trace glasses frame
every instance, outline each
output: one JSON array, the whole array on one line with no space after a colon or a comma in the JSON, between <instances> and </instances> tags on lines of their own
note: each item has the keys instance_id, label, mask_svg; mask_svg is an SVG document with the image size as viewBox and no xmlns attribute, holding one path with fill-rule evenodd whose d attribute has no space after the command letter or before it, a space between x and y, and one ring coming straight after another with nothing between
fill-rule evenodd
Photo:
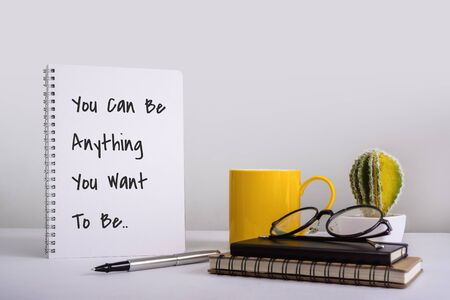
<instances>
[{"instance_id":1,"label":"glasses frame","mask_svg":"<svg viewBox=\"0 0 450 300\"><path fill-rule=\"evenodd\" d=\"M329 215L330 217L327 221L325 228L328 234L336 238L346 239L350 239L363 237L365 239L378 237L388 235L393 230L388 220L385 219L382 211L377 207L369 205L354 205L341 210L335 213L331 210L326 209L320 211L314 207L306 207L295 210L283 216L277 220L272 223L271 226L268 238L280 238L292 236L299 232L304 230L308 228L317 221L324 215ZM342 235L331 232L328 227L332 220L344 213L350 210L359 208L369 208L377 210L380 214L380 218L373 226L366 230L362 232L348 235ZM272 232L276 226L278 224L283 220L291 215L304 210L310 210L312 209L316 211L315 215L305 224L301 226L296 229L281 235L272 235ZM382 232L373 235L365 236L367 234L375 230L375 229L381 225L385 225L386 229Z\"/></svg>"}]
</instances>

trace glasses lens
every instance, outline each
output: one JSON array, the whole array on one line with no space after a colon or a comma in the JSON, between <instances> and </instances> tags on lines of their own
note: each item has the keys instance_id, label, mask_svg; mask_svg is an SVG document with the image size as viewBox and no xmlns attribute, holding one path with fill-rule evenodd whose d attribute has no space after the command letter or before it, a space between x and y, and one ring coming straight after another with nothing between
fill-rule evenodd
<instances>
[{"instance_id":1,"label":"glasses lens","mask_svg":"<svg viewBox=\"0 0 450 300\"><path fill-rule=\"evenodd\" d=\"M304 209L297 212L291 214L287 216L281 220L273 227L271 231L271 235L274 236L286 234L298 229L308 223L312 219L316 216L317 212L315 209Z\"/></svg>"},{"instance_id":2,"label":"glasses lens","mask_svg":"<svg viewBox=\"0 0 450 300\"><path fill-rule=\"evenodd\" d=\"M374 226L379 222L382 217L381 212L375 208L365 207L360 207L356 208L350 209L342 213L337 214L331 218L330 222L328 225L328 230L332 233L341 236L348 236L357 234L362 233L366 231Z\"/></svg>"}]
</instances>

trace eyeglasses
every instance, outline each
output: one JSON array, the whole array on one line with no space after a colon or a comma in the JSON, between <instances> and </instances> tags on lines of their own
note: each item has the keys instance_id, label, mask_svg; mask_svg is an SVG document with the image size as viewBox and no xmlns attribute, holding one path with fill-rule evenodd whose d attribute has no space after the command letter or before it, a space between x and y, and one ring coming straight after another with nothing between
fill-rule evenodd
<instances>
[{"instance_id":1,"label":"eyeglasses","mask_svg":"<svg viewBox=\"0 0 450 300\"><path fill-rule=\"evenodd\" d=\"M296 234L302 235L309 232L313 232L319 230L312 226L314 223L319 222L322 216L326 215L330 216L325 225L326 231L332 236L334 240L359 241L367 241L377 248L381 246L367 240L368 238L372 238L387 235L391 232L392 228L388 221L384 217L383 212L375 206L365 205L356 205L341 210L335 213L331 210L324 210L320 211L314 207L305 207L291 212L272 223L268 238L297 237ZM366 217L363 227L347 226L342 226L346 219L354 217ZM380 231L376 229L384 225L384 230Z\"/></svg>"}]
</instances>

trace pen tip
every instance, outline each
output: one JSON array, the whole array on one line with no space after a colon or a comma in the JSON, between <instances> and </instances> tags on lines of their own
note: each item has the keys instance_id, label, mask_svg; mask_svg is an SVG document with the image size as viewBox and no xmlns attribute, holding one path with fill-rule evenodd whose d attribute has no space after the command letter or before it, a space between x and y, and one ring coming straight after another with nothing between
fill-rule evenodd
<instances>
[{"instance_id":1,"label":"pen tip","mask_svg":"<svg viewBox=\"0 0 450 300\"><path fill-rule=\"evenodd\" d=\"M103 272L107 273L111 271L111 265L109 264L102 264L104 265L97 266L91 269L94 271L99 272Z\"/></svg>"}]
</instances>

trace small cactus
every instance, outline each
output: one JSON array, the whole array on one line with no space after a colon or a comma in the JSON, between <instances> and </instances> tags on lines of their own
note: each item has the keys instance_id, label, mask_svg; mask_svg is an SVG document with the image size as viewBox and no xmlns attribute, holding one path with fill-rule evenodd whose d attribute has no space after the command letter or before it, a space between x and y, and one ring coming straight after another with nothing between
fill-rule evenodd
<instances>
[{"instance_id":1,"label":"small cactus","mask_svg":"<svg viewBox=\"0 0 450 300\"><path fill-rule=\"evenodd\" d=\"M377 150L371 150L359 156L355 161L350 172L350 177L351 189L358 205L372 205L378 207L386 216L395 203L401 191L403 180L403 176L400 165L396 159L383 151Z\"/></svg>"}]
</instances>

